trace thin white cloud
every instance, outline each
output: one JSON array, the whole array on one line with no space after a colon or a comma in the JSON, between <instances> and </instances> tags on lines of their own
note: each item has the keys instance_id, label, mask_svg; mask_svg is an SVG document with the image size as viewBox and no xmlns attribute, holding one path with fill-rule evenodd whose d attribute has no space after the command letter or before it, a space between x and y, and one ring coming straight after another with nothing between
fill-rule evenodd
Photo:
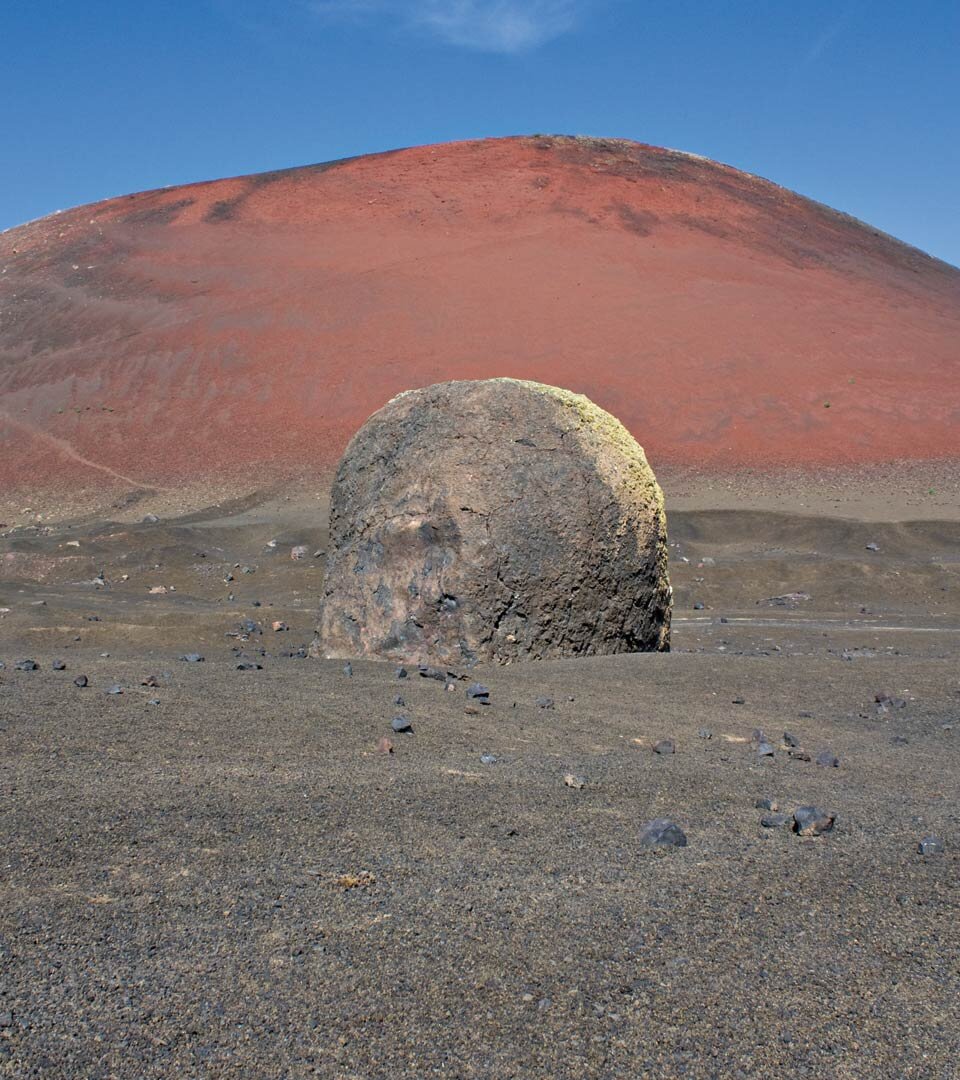
<instances>
[{"instance_id":1,"label":"thin white cloud","mask_svg":"<svg viewBox=\"0 0 960 1080\"><path fill-rule=\"evenodd\" d=\"M565 33L574 27L584 0L311 0L309 7L321 18L343 20L363 20L373 17L387 17L413 29L425 30L453 45L489 52L515 53L534 48Z\"/></svg>"}]
</instances>

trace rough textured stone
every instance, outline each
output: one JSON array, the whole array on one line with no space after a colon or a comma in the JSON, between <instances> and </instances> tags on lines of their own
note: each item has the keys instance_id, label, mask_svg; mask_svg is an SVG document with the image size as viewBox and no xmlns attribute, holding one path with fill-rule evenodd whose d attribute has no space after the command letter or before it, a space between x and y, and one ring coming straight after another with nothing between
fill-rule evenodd
<instances>
[{"instance_id":1,"label":"rough textured stone","mask_svg":"<svg viewBox=\"0 0 960 1080\"><path fill-rule=\"evenodd\" d=\"M327 657L376 656L399 660L498 661L668 649L671 605L662 494L638 444L618 421L582 396L540 384L507 379L445 383L399 395L367 421L351 442L338 469L331 497L331 543L316 650Z\"/></svg>"}]
</instances>

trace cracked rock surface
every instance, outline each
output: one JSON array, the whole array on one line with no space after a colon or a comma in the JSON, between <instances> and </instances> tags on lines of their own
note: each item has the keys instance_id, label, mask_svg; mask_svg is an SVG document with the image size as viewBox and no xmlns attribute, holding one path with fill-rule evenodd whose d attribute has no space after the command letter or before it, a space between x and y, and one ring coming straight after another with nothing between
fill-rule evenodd
<instances>
[{"instance_id":1,"label":"cracked rock surface","mask_svg":"<svg viewBox=\"0 0 960 1080\"><path fill-rule=\"evenodd\" d=\"M337 471L331 494L331 539L317 647L327 657L372 656L419 662L434 660L462 663L668 650L671 600L667 569L666 526L662 494L640 446L617 420L582 396L542 384L509 379L443 383L399 395L371 417L351 441Z\"/></svg>"}]
</instances>

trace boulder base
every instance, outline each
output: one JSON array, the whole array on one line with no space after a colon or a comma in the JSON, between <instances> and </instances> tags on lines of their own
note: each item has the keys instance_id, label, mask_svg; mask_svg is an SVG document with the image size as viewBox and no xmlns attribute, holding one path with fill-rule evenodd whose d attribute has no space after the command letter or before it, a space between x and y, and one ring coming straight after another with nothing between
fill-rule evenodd
<instances>
[{"instance_id":1,"label":"boulder base","mask_svg":"<svg viewBox=\"0 0 960 1080\"><path fill-rule=\"evenodd\" d=\"M640 446L616 419L580 395L538 383L507 379L443 383L398 395L368 420L350 443L336 473L331 500L331 533L318 650L327 657L370 656L417 662L500 661L668 649L671 604L663 497Z\"/></svg>"}]
</instances>

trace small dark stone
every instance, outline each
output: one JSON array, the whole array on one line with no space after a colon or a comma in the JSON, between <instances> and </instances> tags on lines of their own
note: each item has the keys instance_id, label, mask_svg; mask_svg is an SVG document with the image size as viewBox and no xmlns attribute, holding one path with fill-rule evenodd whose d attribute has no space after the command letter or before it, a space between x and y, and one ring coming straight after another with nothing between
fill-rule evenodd
<instances>
[{"instance_id":1,"label":"small dark stone","mask_svg":"<svg viewBox=\"0 0 960 1080\"><path fill-rule=\"evenodd\" d=\"M815 806L804 806L797 808L793 816L793 831L803 836L817 835L832 830L835 822L835 815L829 814Z\"/></svg>"},{"instance_id":2,"label":"small dark stone","mask_svg":"<svg viewBox=\"0 0 960 1080\"><path fill-rule=\"evenodd\" d=\"M258 670L262 670L262 665L252 661L241 661L236 664L236 669L241 671Z\"/></svg>"},{"instance_id":3,"label":"small dark stone","mask_svg":"<svg viewBox=\"0 0 960 1080\"><path fill-rule=\"evenodd\" d=\"M909 739L902 735L893 735L890 741L893 745L906 745L909 743Z\"/></svg>"},{"instance_id":4,"label":"small dark stone","mask_svg":"<svg viewBox=\"0 0 960 1080\"><path fill-rule=\"evenodd\" d=\"M401 695L397 695L394 701L395 705L402 708L405 707L405 700Z\"/></svg>"},{"instance_id":5,"label":"small dark stone","mask_svg":"<svg viewBox=\"0 0 960 1080\"><path fill-rule=\"evenodd\" d=\"M34 671L39 669L39 664L35 661L31 659L25 659L15 663L15 670L22 671Z\"/></svg>"},{"instance_id":6,"label":"small dark stone","mask_svg":"<svg viewBox=\"0 0 960 1080\"><path fill-rule=\"evenodd\" d=\"M88 677L85 675L78 675L73 681L75 686L79 688L83 688L88 686Z\"/></svg>"},{"instance_id":7,"label":"small dark stone","mask_svg":"<svg viewBox=\"0 0 960 1080\"><path fill-rule=\"evenodd\" d=\"M418 671L421 677L446 683L447 675L445 671L426 665L418 665Z\"/></svg>"},{"instance_id":8,"label":"small dark stone","mask_svg":"<svg viewBox=\"0 0 960 1080\"><path fill-rule=\"evenodd\" d=\"M352 664L349 661L344 664L342 669L344 674L350 678L353 674Z\"/></svg>"},{"instance_id":9,"label":"small dark stone","mask_svg":"<svg viewBox=\"0 0 960 1080\"><path fill-rule=\"evenodd\" d=\"M922 855L926 856L931 855L943 854L945 850L945 846L942 839L933 835L928 835L920 840L918 844L918 852Z\"/></svg>"},{"instance_id":10,"label":"small dark stone","mask_svg":"<svg viewBox=\"0 0 960 1080\"><path fill-rule=\"evenodd\" d=\"M826 750L819 753L816 758L816 764L825 767L839 767L840 761L838 757L828 750Z\"/></svg>"},{"instance_id":11,"label":"small dark stone","mask_svg":"<svg viewBox=\"0 0 960 1080\"><path fill-rule=\"evenodd\" d=\"M145 516L141 519L143 524L152 524L156 523L160 520L157 515L150 513Z\"/></svg>"},{"instance_id":12,"label":"small dark stone","mask_svg":"<svg viewBox=\"0 0 960 1080\"><path fill-rule=\"evenodd\" d=\"M712 730L707 728L700 728L697 733L698 737L702 739L711 739L713 736Z\"/></svg>"},{"instance_id":13,"label":"small dark stone","mask_svg":"<svg viewBox=\"0 0 960 1080\"><path fill-rule=\"evenodd\" d=\"M159 686L159 681L155 675L149 675L142 680L140 685L150 687L155 687Z\"/></svg>"},{"instance_id":14,"label":"small dark stone","mask_svg":"<svg viewBox=\"0 0 960 1080\"><path fill-rule=\"evenodd\" d=\"M469 685L466 691L467 699L476 700L482 703L489 703L489 689L482 684L476 683Z\"/></svg>"},{"instance_id":15,"label":"small dark stone","mask_svg":"<svg viewBox=\"0 0 960 1080\"><path fill-rule=\"evenodd\" d=\"M704 602L698 601L693 604L693 610L704 610Z\"/></svg>"},{"instance_id":16,"label":"small dark stone","mask_svg":"<svg viewBox=\"0 0 960 1080\"><path fill-rule=\"evenodd\" d=\"M191 663L195 663L204 662L205 660L204 656L198 653L188 653L179 657L180 661Z\"/></svg>"},{"instance_id":17,"label":"small dark stone","mask_svg":"<svg viewBox=\"0 0 960 1080\"><path fill-rule=\"evenodd\" d=\"M687 837L679 826L669 819L661 818L646 823L641 829L639 839L641 846L649 847L658 846L674 846L681 847L687 845Z\"/></svg>"},{"instance_id":18,"label":"small dark stone","mask_svg":"<svg viewBox=\"0 0 960 1080\"><path fill-rule=\"evenodd\" d=\"M721 616L719 620L720 624L728 624L729 620L726 616Z\"/></svg>"},{"instance_id":19,"label":"small dark stone","mask_svg":"<svg viewBox=\"0 0 960 1080\"><path fill-rule=\"evenodd\" d=\"M496 764L498 760L495 755L489 753L485 753L480 756L480 760L482 764L489 765Z\"/></svg>"},{"instance_id":20,"label":"small dark stone","mask_svg":"<svg viewBox=\"0 0 960 1080\"><path fill-rule=\"evenodd\" d=\"M104 692L108 695L118 695L123 694L123 688L118 685L114 685L110 687Z\"/></svg>"},{"instance_id":21,"label":"small dark stone","mask_svg":"<svg viewBox=\"0 0 960 1080\"><path fill-rule=\"evenodd\" d=\"M764 810L775 811L779 810L779 806L777 802L770 798L758 798L754 804L755 808Z\"/></svg>"},{"instance_id":22,"label":"small dark stone","mask_svg":"<svg viewBox=\"0 0 960 1080\"><path fill-rule=\"evenodd\" d=\"M408 677L408 673L405 667L399 666L395 672L396 678L401 679L405 679Z\"/></svg>"},{"instance_id":23,"label":"small dark stone","mask_svg":"<svg viewBox=\"0 0 960 1080\"><path fill-rule=\"evenodd\" d=\"M60 671L65 670L67 666L65 662L61 659L53 661L52 666L53 670Z\"/></svg>"},{"instance_id":24,"label":"small dark stone","mask_svg":"<svg viewBox=\"0 0 960 1080\"><path fill-rule=\"evenodd\" d=\"M773 746L768 742L762 739L757 746L757 751L758 757L773 757L775 753Z\"/></svg>"},{"instance_id":25,"label":"small dark stone","mask_svg":"<svg viewBox=\"0 0 960 1080\"><path fill-rule=\"evenodd\" d=\"M398 715L393 718L391 722L391 728L396 733L412 733L413 730L411 721L406 716Z\"/></svg>"},{"instance_id":26,"label":"small dark stone","mask_svg":"<svg viewBox=\"0 0 960 1080\"><path fill-rule=\"evenodd\" d=\"M746 703L746 698L739 696L732 699L732 704L738 705L742 705Z\"/></svg>"},{"instance_id":27,"label":"small dark stone","mask_svg":"<svg viewBox=\"0 0 960 1080\"><path fill-rule=\"evenodd\" d=\"M867 551L876 552L880 551L878 543L871 542L865 545Z\"/></svg>"},{"instance_id":28,"label":"small dark stone","mask_svg":"<svg viewBox=\"0 0 960 1080\"><path fill-rule=\"evenodd\" d=\"M661 755L670 755L675 753L675 745L673 741L668 739L657 741L653 748L654 753Z\"/></svg>"},{"instance_id":29,"label":"small dark stone","mask_svg":"<svg viewBox=\"0 0 960 1080\"><path fill-rule=\"evenodd\" d=\"M783 740L786 746L794 748L799 747L801 744L799 737L787 731L784 731L783 736Z\"/></svg>"},{"instance_id":30,"label":"small dark stone","mask_svg":"<svg viewBox=\"0 0 960 1080\"><path fill-rule=\"evenodd\" d=\"M793 748L788 751L790 759L806 762L810 762L811 758L810 754L799 748Z\"/></svg>"},{"instance_id":31,"label":"small dark stone","mask_svg":"<svg viewBox=\"0 0 960 1080\"><path fill-rule=\"evenodd\" d=\"M93 622L97 622L101 621L100 617L96 615L91 615L86 617L88 621Z\"/></svg>"},{"instance_id":32,"label":"small dark stone","mask_svg":"<svg viewBox=\"0 0 960 1080\"><path fill-rule=\"evenodd\" d=\"M535 702L536 706L542 709L553 709L555 704L553 698L542 696L537 698Z\"/></svg>"},{"instance_id":33,"label":"small dark stone","mask_svg":"<svg viewBox=\"0 0 960 1080\"><path fill-rule=\"evenodd\" d=\"M768 828L773 829L787 827L793 822L793 818L790 814L773 813L771 814L763 815L760 820L760 825L764 828Z\"/></svg>"}]
</instances>

